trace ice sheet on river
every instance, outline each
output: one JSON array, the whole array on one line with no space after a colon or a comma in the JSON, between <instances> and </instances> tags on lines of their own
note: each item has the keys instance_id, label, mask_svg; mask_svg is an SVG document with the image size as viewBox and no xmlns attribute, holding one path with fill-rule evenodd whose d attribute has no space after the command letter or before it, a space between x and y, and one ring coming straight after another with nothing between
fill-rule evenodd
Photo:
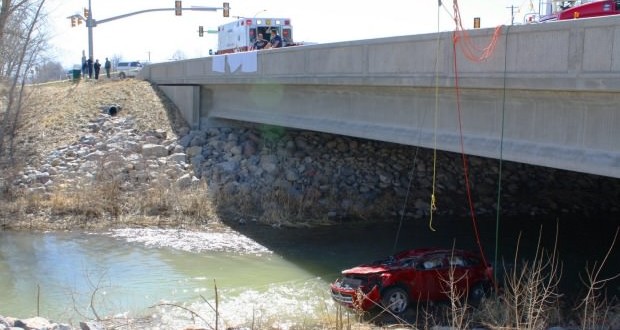
<instances>
[{"instance_id":1,"label":"ice sheet on river","mask_svg":"<svg viewBox=\"0 0 620 330\"><path fill-rule=\"evenodd\" d=\"M129 242L135 242L144 244L145 246L161 248L165 247L184 251L193 252L211 251L226 252L245 254L258 254L271 253L273 252L255 241L232 230L221 230L204 232L175 229L155 229L133 228L127 228L123 229L115 229L110 232L110 236L124 239Z\"/></svg>"}]
</instances>

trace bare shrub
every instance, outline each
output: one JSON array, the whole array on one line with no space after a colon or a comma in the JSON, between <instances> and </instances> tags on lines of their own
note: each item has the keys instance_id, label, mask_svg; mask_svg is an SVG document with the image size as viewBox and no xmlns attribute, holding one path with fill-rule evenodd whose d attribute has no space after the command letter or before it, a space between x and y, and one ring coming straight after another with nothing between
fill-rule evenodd
<instances>
[{"instance_id":1,"label":"bare shrub","mask_svg":"<svg viewBox=\"0 0 620 330\"><path fill-rule=\"evenodd\" d=\"M620 305L618 305L618 301L614 299L610 301L605 293L605 284L614 279L620 277L620 273L606 278L601 278L601 273L607 262L617 240L620 227L618 227L608 250L600 264L596 262L590 267L586 264L586 278L582 280L587 289L586 293L575 310L579 311L580 319L581 329L612 329L620 326Z\"/></svg>"},{"instance_id":2,"label":"bare shrub","mask_svg":"<svg viewBox=\"0 0 620 330\"><path fill-rule=\"evenodd\" d=\"M542 228L533 260L518 263L518 249L515 255L514 265L518 265L506 272L503 294L494 299L487 299L481 304L479 313L482 323L492 329L546 329L554 316L559 314L558 306L560 295L557 291L562 272L562 268L557 253L557 228L556 232L556 240L553 248L549 253L541 247ZM516 247L518 248L520 241L520 236Z\"/></svg>"},{"instance_id":3,"label":"bare shrub","mask_svg":"<svg viewBox=\"0 0 620 330\"><path fill-rule=\"evenodd\" d=\"M441 279L447 289L445 292L449 299L449 308L446 316L448 325L453 329L468 329L471 321L470 310L470 306L466 303L467 299L467 292L459 289L459 282L467 281L467 274L463 273L460 277L456 275L456 265L450 264L448 279Z\"/></svg>"},{"instance_id":4,"label":"bare shrub","mask_svg":"<svg viewBox=\"0 0 620 330\"><path fill-rule=\"evenodd\" d=\"M207 184L203 180L201 182L184 189L179 188L178 186L172 185L166 192L173 215L181 221L188 219L193 219L191 222L198 224L207 222L209 219L213 219L215 216L215 211L212 205Z\"/></svg>"},{"instance_id":5,"label":"bare shrub","mask_svg":"<svg viewBox=\"0 0 620 330\"><path fill-rule=\"evenodd\" d=\"M137 191L123 193L124 203L124 221L126 222L128 217L159 218L158 222L163 225L164 218L169 225L177 224L186 225L200 225L217 218L213 205L210 192L205 182L201 182L186 188L182 188L173 183L163 180L149 183L148 188Z\"/></svg>"}]
</instances>

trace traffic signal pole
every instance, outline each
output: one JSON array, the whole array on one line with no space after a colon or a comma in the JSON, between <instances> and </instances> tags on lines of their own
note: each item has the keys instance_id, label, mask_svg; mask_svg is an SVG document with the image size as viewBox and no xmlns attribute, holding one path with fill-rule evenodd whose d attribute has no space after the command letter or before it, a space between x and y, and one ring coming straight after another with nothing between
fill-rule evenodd
<instances>
[{"instance_id":1,"label":"traffic signal pole","mask_svg":"<svg viewBox=\"0 0 620 330\"><path fill-rule=\"evenodd\" d=\"M100 20L95 20L95 26L101 24L111 21L143 13L161 11L175 11L175 8L158 8L156 9L150 9L142 10L121 15ZM187 8L183 7L182 10L185 11L213 11L222 10L224 7L191 7Z\"/></svg>"},{"instance_id":2,"label":"traffic signal pole","mask_svg":"<svg viewBox=\"0 0 620 330\"><path fill-rule=\"evenodd\" d=\"M93 33L93 28L100 24L102 24L114 20L124 18L130 16L148 12L163 11L177 11L175 0L175 8L170 8L148 9L117 16L96 21L92 17L92 13L91 0L88 0L88 12L83 19L86 21L86 25L88 29L88 36L89 58L94 60ZM223 16L228 18L230 7L228 2L224 2L222 7L200 7L178 8L182 10L199 11L212 11L223 10ZM82 16L78 15L73 15L68 17L72 20L72 26L74 26L74 19Z\"/></svg>"},{"instance_id":3,"label":"traffic signal pole","mask_svg":"<svg viewBox=\"0 0 620 330\"><path fill-rule=\"evenodd\" d=\"M91 0L89 0L88 7L88 14L86 18L86 24L88 28L88 34L89 54L89 58L93 61L94 61L93 46L93 32L92 15Z\"/></svg>"}]
</instances>

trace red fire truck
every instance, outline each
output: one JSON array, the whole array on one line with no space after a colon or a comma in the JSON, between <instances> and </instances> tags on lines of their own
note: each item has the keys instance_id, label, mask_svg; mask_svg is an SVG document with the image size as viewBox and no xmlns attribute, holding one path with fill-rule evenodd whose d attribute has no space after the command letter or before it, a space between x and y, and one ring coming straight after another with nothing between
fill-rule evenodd
<instances>
[{"instance_id":1,"label":"red fire truck","mask_svg":"<svg viewBox=\"0 0 620 330\"><path fill-rule=\"evenodd\" d=\"M275 29L281 37L283 42L283 47L296 45L293 41L291 20L288 18L239 18L238 20L222 25L218 27L218 50L215 54L223 54L250 50L258 34L262 33L264 39L269 40L271 30Z\"/></svg>"},{"instance_id":2,"label":"red fire truck","mask_svg":"<svg viewBox=\"0 0 620 330\"><path fill-rule=\"evenodd\" d=\"M547 15L540 17L541 22L549 21L596 17L614 15L620 15L620 0L597 0L593 1L583 0L571 0L567 1L553 1L547 5Z\"/></svg>"}]
</instances>

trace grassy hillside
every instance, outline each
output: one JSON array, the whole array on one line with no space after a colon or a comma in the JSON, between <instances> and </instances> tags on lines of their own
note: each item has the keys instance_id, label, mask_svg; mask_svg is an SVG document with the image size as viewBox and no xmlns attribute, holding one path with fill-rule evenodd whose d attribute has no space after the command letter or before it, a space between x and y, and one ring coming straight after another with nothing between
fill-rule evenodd
<instances>
[{"instance_id":1,"label":"grassy hillside","mask_svg":"<svg viewBox=\"0 0 620 330\"><path fill-rule=\"evenodd\" d=\"M206 187L191 187L194 191L185 191L180 194L173 178L167 181L145 179L143 184L134 184L110 171L109 155L104 155L103 160L89 177L70 177L76 174L53 176L53 188L39 185L35 187L15 183L42 167L53 168L48 172L58 172L55 165L49 166L49 155L83 143L84 136L101 135L97 130L118 124L106 117L110 106L117 106L121 109L115 117L116 122L131 123L130 136L144 136L156 131L164 140L173 141L177 139L176 131L187 124L178 116L175 106L149 82L127 79L120 80L82 81L78 83L62 82L28 87L27 97L21 116L15 144L15 162L4 163L0 177L0 200L4 206L0 210L0 228L47 229L102 228L117 226L142 225L176 226L203 223L214 216L208 201ZM128 130L123 127L110 127L110 131ZM117 167L126 165L117 161Z\"/></svg>"}]
</instances>

